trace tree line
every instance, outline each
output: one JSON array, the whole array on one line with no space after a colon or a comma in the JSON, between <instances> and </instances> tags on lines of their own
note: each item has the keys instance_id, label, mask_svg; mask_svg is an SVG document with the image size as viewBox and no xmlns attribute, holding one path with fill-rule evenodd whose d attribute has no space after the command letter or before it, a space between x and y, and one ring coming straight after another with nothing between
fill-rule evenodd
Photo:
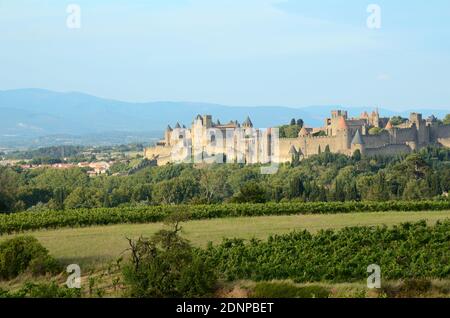
<instances>
[{"instance_id":1,"label":"tree line","mask_svg":"<svg viewBox=\"0 0 450 318\"><path fill-rule=\"evenodd\" d=\"M65 209L111 207L146 205L195 204L287 202L291 201L308 202L414 200L431 199L446 199L450 186L450 149L429 147L412 154L386 157L362 157L356 153L353 157L332 153L327 149L320 154L304 160L295 160L291 163L281 165L279 171L273 175L261 175L259 165L227 164L198 167L190 164L177 164L158 167L148 166L129 175L104 175L93 178L89 177L85 168L75 168L62 170L47 168L23 170L19 167L0 167L0 212L10 212L48 208L58 210Z\"/></svg>"}]
</instances>

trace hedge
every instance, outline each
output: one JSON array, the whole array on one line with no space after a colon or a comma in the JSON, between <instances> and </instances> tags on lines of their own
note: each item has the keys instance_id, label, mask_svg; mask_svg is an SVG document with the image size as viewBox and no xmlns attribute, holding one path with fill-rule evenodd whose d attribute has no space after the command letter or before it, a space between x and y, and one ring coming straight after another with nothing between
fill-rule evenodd
<instances>
[{"instance_id":1,"label":"hedge","mask_svg":"<svg viewBox=\"0 0 450 318\"><path fill-rule=\"evenodd\" d=\"M40 229L47 229L65 227L83 227L87 226L129 223L146 223L159 222L175 211L183 211L189 214L191 220L231 217L282 215L309 214L326 214L360 212L405 211L450 210L450 201L389 201L387 202L321 202L299 203L295 202L285 203L273 203L253 204L249 203L239 204L200 205L145 206L141 207L102 208L55 211L48 210L7 214L0 214L0 234L12 233Z\"/></svg>"}]
</instances>

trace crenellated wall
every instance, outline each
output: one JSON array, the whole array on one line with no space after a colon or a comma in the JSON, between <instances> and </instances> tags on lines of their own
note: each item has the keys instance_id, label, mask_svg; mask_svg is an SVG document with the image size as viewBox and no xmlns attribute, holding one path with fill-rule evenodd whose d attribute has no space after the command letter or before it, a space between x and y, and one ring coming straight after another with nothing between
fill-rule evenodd
<instances>
[{"instance_id":1,"label":"crenellated wall","mask_svg":"<svg viewBox=\"0 0 450 318\"><path fill-rule=\"evenodd\" d=\"M170 146L165 146L155 145L157 146L146 148L145 147L144 153L144 157L148 159L156 159L158 165L164 165L169 162L171 161L171 157L172 147Z\"/></svg>"},{"instance_id":2,"label":"crenellated wall","mask_svg":"<svg viewBox=\"0 0 450 318\"><path fill-rule=\"evenodd\" d=\"M220 139L221 134L211 132L209 128L213 126L212 118L208 115L195 119L191 129L185 131L189 135L182 135L180 128L173 129L169 127L165 134L165 138L154 147L146 148L144 154L147 159L157 159L158 165L174 162L196 159L218 162L220 158L225 158L227 162L267 163L271 160L281 162L289 162L292 158L291 150L292 146L301 153L301 157L306 158L324 151L328 147L331 152L352 155L355 149L360 149L361 153L369 156L378 155L393 155L401 153L408 153L431 144L450 147L450 125L439 125L435 122L424 121L420 114L411 114L410 120L402 127L387 128L376 135L367 135L370 125L366 127L367 119L347 119L347 113L336 111L326 121L326 129L319 129L329 134L325 136L314 136L303 133L298 138L281 138L273 144L276 132L272 129L262 132L249 126L242 131L237 121L226 125L215 126L224 136ZM376 127L372 122L380 122L377 113L373 113L374 119L369 120L369 124ZM358 129L361 139L357 138L358 142L352 143L353 137ZM271 153L280 156L277 158L271 157ZM189 141L179 145L182 140ZM280 148L275 150L277 142ZM227 140L231 140L230 145L227 145ZM231 136L227 136L230 131Z\"/></svg>"},{"instance_id":3,"label":"crenellated wall","mask_svg":"<svg viewBox=\"0 0 450 318\"><path fill-rule=\"evenodd\" d=\"M430 127L430 135L432 139L436 141L438 144L446 147L450 147L450 125L439 125L441 126L436 126Z\"/></svg>"},{"instance_id":4,"label":"crenellated wall","mask_svg":"<svg viewBox=\"0 0 450 318\"><path fill-rule=\"evenodd\" d=\"M420 125L416 132L417 136L417 144L419 148L424 147L426 147L430 142L430 127L425 125L426 124L421 124L423 125Z\"/></svg>"},{"instance_id":5,"label":"crenellated wall","mask_svg":"<svg viewBox=\"0 0 450 318\"><path fill-rule=\"evenodd\" d=\"M431 135L436 138L450 138L450 125L441 125L437 126L434 126L430 128L431 130Z\"/></svg>"},{"instance_id":6,"label":"crenellated wall","mask_svg":"<svg viewBox=\"0 0 450 318\"><path fill-rule=\"evenodd\" d=\"M323 153L328 145L331 152L337 153L350 154L350 140L349 136L345 134L340 135L330 136L312 136L293 138L280 138L280 161L282 162L291 161L291 155L289 152L292 146L294 146L298 152L300 150L303 156L307 157L318 154L319 150Z\"/></svg>"},{"instance_id":7,"label":"crenellated wall","mask_svg":"<svg viewBox=\"0 0 450 318\"><path fill-rule=\"evenodd\" d=\"M391 137L388 131L382 131L380 134L376 135L363 135L362 138L366 148L378 148L390 143Z\"/></svg>"},{"instance_id":8,"label":"crenellated wall","mask_svg":"<svg viewBox=\"0 0 450 318\"><path fill-rule=\"evenodd\" d=\"M392 130L391 139L391 143L395 144L399 144L412 141L417 141L417 130L414 126L410 128L398 129L396 128Z\"/></svg>"},{"instance_id":9,"label":"crenellated wall","mask_svg":"<svg viewBox=\"0 0 450 318\"><path fill-rule=\"evenodd\" d=\"M404 144L390 144L377 148L366 149L364 153L368 156L383 155L395 155L401 153L411 153L412 150L408 145Z\"/></svg>"}]
</instances>

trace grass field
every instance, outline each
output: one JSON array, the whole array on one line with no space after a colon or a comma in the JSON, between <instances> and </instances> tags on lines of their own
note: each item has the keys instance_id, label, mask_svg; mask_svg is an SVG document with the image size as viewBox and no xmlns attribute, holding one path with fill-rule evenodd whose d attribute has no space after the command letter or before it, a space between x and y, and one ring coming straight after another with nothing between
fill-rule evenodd
<instances>
[{"instance_id":1,"label":"grass field","mask_svg":"<svg viewBox=\"0 0 450 318\"><path fill-rule=\"evenodd\" d=\"M306 229L311 232L315 232L321 229L337 229L349 226L362 226L385 225L390 226L401 223L424 220L433 225L436 221L450 218L450 211L426 211L424 212L387 212L340 214L306 215L231 218L194 221L187 222L183 226L183 235L191 241L194 245L203 247L210 241L217 243L221 242L223 238L241 238L248 239L252 238L265 239L272 234L281 234L293 231ZM164 226L160 222L150 224L128 224L80 228L35 231L26 233L36 237L50 252L54 256L65 263L75 263L90 267L104 264L117 258L127 247L126 237L134 238L151 235ZM15 235L0 236L0 241L9 238Z\"/></svg>"}]
</instances>

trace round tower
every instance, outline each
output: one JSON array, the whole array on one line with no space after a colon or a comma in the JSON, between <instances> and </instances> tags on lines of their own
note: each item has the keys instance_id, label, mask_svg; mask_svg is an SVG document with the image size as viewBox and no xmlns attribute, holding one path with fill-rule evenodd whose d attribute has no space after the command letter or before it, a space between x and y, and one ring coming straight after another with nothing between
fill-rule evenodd
<instances>
[{"instance_id":1,"label":"round tower","mask_svg":"<svg viewBox=\"0 0 450 318\"><path fill-rule=\"evenodd\" d=\"M340 116L338 120L337 129L337 135L341 140L342 148L347 150L348 151L350 149L351 145L351 136L350 131L345 118L344 116Z\"/></svg>"},{"instance_id":2,"label":"round tower","mask_svg":"<svg viewBox=\"0 0 450 318\"><path fill-rule=\"evenodd\" d=\"M164 141L166 146L170 146L171 135L173 130L170 125L168 125L165 131L164 136Z\"/></svg>"}]
</instances>

